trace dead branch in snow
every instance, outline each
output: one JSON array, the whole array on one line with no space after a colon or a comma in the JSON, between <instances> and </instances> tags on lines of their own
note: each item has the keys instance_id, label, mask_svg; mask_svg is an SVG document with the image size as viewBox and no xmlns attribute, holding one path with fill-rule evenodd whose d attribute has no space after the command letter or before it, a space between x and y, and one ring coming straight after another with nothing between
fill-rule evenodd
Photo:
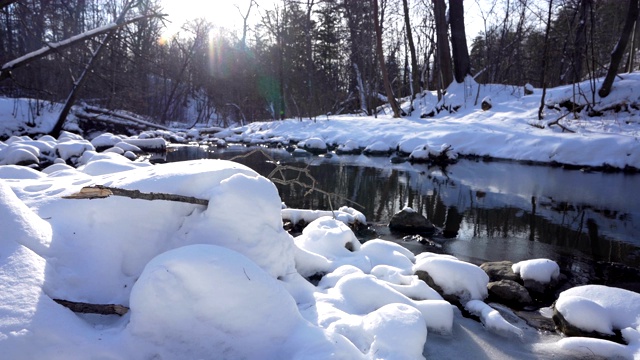
<instances>
[{"instance_id":1,"label":"dead branch in snow","mask_svg":"<svg viewBox=\"0 0 640 360\"><path fill-rule=\"evenodd\" d=\"M63 306L68 308L72 311L76 313L90 313L104 315L117 315L121 316L125 314L129 311L129 308L125 306L116 304L94 304L79 302L65 300L59 299L52 299L57 303Z\"/></svg>"},{"instance_id":2,"label":"dead branch in snow","mask_svg":"<svg viewBox=\"0 0 640 360\"><path fill-rule=\"evenodd\" d=\"M560 127L563 131L566 131L571 133L575 133L575 131L561 124L560 121L561 120L570 114L572 113L570 112L567 113L557 118L556 120L548 122L547 125L549 127L553 126L551 125L556 125Z\"/></svg>"},{"instance_id":3,"label":"dead branch in snow","mask_svg":"<svg viewBox=\"0 0 640 360\"><path fill-rule=\"evenodd\" d=\"M63 197L66 199L97 199L106 198L110 196L119 196L152 201L157 200L171 201L187 203L199 205L208 206L209 202L208 200L187 196L173 194L159 193L144 193L137 190L130 190L99 185L95 185L93 186L83 187L79 193Z\"/></svg>"}]
</instances>

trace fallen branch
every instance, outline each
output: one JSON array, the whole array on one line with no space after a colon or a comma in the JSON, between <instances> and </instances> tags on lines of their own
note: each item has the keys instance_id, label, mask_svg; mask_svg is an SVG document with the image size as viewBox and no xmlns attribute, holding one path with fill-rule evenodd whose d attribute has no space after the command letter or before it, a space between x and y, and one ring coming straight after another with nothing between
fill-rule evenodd
<instances>
[{"instance_id":1,"label":"fallen branch","mask_svg":"<svg viewBox=\"0 0 640 360\"><path fill-rule=\"evenodd\" d=\"M106 198L110 196L120 196L151 201L156 200L172 201L207 206L209 202L208 200L187 196L162 193L144 193L137 190L130 190L110 187L99 185L84 187L77 193L62 198L68 199L95 199Z\"/></svg>"},{"instance_id":2,"label":"fallen branch","mask_svg":"<svg viewBox=\"0 0 640 360\"><path fill-rule=\"evenodd\" d=\"M129 308L125 306L116 304L94 304L64 300L60 299L52 299L57 303L67 308L76 313L88 313L104 315L117 315L121 316L126 314L129 310Z\"/></svg>"},{"instance_id":3,"label":"fallen branch","mask_svg":"<svg viewBox=\"0 0 640 360\"><path fill-rule=\"evenodd\" d=\"M548 127L551 127L552 125L556 125L560 127L563 131L566 131L571 133L575 133L575 131L571 129L568 128L560 123L560 120L567 116L567 115L572 114L569 112L561 116L555 120L548 123L547 124Z\"/></svg>"}]
</instances>

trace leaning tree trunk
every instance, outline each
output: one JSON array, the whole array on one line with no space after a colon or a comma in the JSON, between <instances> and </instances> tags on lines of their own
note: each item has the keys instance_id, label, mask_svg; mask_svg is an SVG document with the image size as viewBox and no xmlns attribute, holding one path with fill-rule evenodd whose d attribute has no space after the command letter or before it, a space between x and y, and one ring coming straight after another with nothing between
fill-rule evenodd
<instances>
[{"instance_id":1,"label":"leaning tree trunk","mask_svg":"<svg viewBox=\"0 0 640 360\"><path fill-rule=\"evenodd\" d=\"M377 52L379 61L382 74L383 81L387 96L389 102L394 114L395 119L400 117L400 109L395 99L388 76L387 69L386 70L384 55L382 45L382 33L381 24L378 17L378 0L373 0L373 11L375 31L376 32Z\"/></svg>"},{"instance_id":2,"label":"leaning tree trunk","mask_svg":"<svg viewBox=\"0 0 640 360\"><path fill-rule=\"evenodd\" d=\"M542 120L547 87L546 84L547 60L549 44L549 37L551 25L551 20L553 5L553 0L550 0L549 3L547 23L546 26L543 50L541 79L540 81L542 88L542 94L538 111L538 119Z\"/></svg>"},{"instance_id":3,"label":"leaning tree trunk","mask_svg":"<svg viewBox=\"0 0 640 360\"><path fill-rule=\"evenodd\" d=\"M96 61L100 56L110 39L114 36L115 30L108 32L103 41L99 44L79 78L75 82L55 125L49 134L55 138L59 137L67 117L72 107L76 100L79 91L84 85ZM121 13L116 20L116 23L119 24L123 22L127 13L132 7L134 3L134 0L129 0L125 5Z\"/></svg>"},{"instance_id":4,"label":"leaning tree trunk","mask_svg":"<svg viewBox=\"0 0 640 360\"><path fill-rule=\"evenodd\" d=\"M599 96L604 98L609 95L616 75L620 65L635 23L638 17L639 9L638 10L639 0L629 0L629 3L626 20L619 40L611 54L611 60L609 66L608 71L599 91L598 92Z\"/></svg>"}]
</instances>

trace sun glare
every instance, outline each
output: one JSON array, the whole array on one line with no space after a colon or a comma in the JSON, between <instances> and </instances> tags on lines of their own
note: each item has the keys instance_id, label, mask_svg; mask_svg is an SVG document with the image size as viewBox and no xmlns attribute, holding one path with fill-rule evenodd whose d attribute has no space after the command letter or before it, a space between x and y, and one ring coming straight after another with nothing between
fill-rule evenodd
<instances>
[{"instance_id":1,"label":"sun glare","mask_svg":"<svg viewBox=\"0 0 640 360\"><path fill-rule=\"evenodd\" d=\"M210 0L206 1L198 0L162 0L163 12L169 15L167 17L168 23L165 32L169 36L179 32L184 24L188 21L196 19L203 18L210 22L216 26L232 30L240 29L242 25L242 16L239 9L245 12L249 5L249 0L221 1L217 1ZM257 12L255 7L251 10ZM258 1L259 4L264 1Z\"/></svg>"}]
</instances>

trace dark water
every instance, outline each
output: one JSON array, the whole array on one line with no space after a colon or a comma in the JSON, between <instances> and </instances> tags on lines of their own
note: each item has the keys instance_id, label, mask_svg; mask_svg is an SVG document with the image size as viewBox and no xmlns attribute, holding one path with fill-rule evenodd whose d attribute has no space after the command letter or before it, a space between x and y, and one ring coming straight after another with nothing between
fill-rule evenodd
<instances>
[{"instance_id":1,"label":"dark water","mask_svg":"<svg viewBox=\"0 0 640 360\"><path fill-rule=\"evenodd\" d=\"M635 268L640 267L640 175L589 173L573 170L499 162L462 161L444 170L416 164L391 164L388 158L372 158L364 156L346 156L295 158L283 150L265 149L269 156L281 164L305 168L315 181L316 188L335 194L331 198L319 192L306 193L308 189L292 184L277 184L282 199L290 208L327 209L348 205L363 212L382 238L403 242L385 229L392 215L408 205L422 213L442 230L434 240L442 245L442 251L474 263L503 260L517 261L542 257L556 260L564 268L577 273L593 271L593 263L618 263ZM167 154L167 162L207 158L231 159L250 150L242 147L220 150L195 147L185 147ZM234 159L267 176L277 167L262 153ZM285 179L297 179L311 186L312 180L301 171L286 171ZM402 244L416 252L425 251L418 242Z\"/></svg>"}]
</instances>

